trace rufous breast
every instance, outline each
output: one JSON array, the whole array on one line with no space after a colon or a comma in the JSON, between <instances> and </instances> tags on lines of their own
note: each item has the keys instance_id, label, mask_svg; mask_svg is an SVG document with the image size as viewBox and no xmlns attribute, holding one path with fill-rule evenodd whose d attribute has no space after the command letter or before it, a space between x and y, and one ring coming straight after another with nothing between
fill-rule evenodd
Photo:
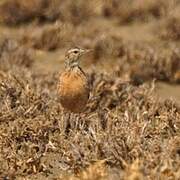
<instances>
[{"instance_id":1,"label":"rufous breast","mask_svg":"<svg viewBox=\"0 0 180 180\"><path fill-rule=\"evenodd\" d=\"M89 96L89 88L87 79L85 73L78 67L72 70L68 70L64 72L60 75L58 89L58 93L60 97L60 102L62 106L65 110L70 111L75 113L79 113L83 111L85 109Z\"/></svg>"}]
</instances>

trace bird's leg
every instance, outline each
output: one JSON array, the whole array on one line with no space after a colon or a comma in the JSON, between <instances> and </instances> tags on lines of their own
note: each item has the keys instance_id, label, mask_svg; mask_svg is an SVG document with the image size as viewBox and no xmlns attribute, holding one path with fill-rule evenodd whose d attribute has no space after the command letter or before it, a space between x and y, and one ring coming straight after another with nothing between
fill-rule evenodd
<instances>
[{"instance_id":1,"label":"bird's leg","mask_svg":"<svg viewBox=\"0 0 180 180\"><path fill-rule=\"evenodd\" d=\"M80 129L79 128L78 126L79 124L79 114L74 114L73 123L74 127L72 127L76 130Z\"/></svg>"},{"instance_id":2,"label":"bird's leg","mask_svg":"<svg viewBox=\"0 0 180 180\"><path fill-rule=\"evenodd\" d=\"M67 112L66 114L65 127L65 134L68 135L70 131L71 127L70 119L71 117L71 113Z\"/></svg>"},{"instance_id":3,"label":"bird's leg","mask_svg":"<svg viewBox=\"0 0 180 180\"><path fill-rule=\"evenodd\" d=\"M64 111L62 113L62 117L60 122L59 123L60 131L63 133L68 134L70 130L71 126L70 121L71 113Z\"/></svg>"},{"instance_id":4,"label":"bird's leg","mask_svg":"<svg viewBox=\"0 0 180 180\"><path fill-rule=\"evenodd\" d=\"M72 115L71 118L72 116L71 121L71 128L74 130L79 130L81 125L81 118L80 113L75 113L77 114L73 113L70 115Z\"/></svg>"},{"instance_id":5,"label":"bird's leg","mask_svg":"<svg viewBox=\"0 0 180 180\"><path fill-rule=\"evenodd\" d=\"M64 120L64 124L65 134L68 134L72 129L76 131L79 130L83 130L88 131L89 122L87 118L86 119L87 115L88 114L83 113L79 113L77 114L73 113L69 113L67 114L66 112L66 118ZM68 118L67 116L68 114Z\"/></svg>"},{"instance_id":6,"label":"bird's leg","mask_svg":"<svg viewBox=\"0 0 180 180\"><path fill-rule=\"evenodd\" d=\"M79 126L78 124L79 129L83 130L88 131L88 123L89 125L87 118L86 119L87 115L84 113L80 113L78 114L78 118L79 118L77 122L78 122Z\"/></svg>"}]
</instances>

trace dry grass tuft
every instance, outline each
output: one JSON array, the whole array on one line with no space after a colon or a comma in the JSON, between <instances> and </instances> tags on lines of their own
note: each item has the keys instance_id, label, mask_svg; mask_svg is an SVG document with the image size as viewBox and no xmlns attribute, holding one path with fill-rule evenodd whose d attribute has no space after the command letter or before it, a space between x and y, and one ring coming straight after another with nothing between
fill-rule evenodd
<instances>
[{"instance_id":1,"label":"dry grass tuft","mask_svg":"<svg viewBox=\"0 0 180 180\"><path fill-rule=\"evenodd\" d=\"M63 1L63 2L60 8L60 20L62 20L64 22L70 22L74 25L78 25L79 24L85 22L95 13L93 9L94 8L93 4L93 0L92 2L89 0L85 1L81 0L74 0L76 1L66 0L68 1Z\"/></svg>"},{"instance_id":2,"label":"dry grass tuft","mask_svg":"<svg viewBox=\"0 0 180 180\"><path fill-rule=\"evenodd\" d=\"M91 165L86 169L88 170L86 170L81 173L80 174L80 179L85 180L93 180L91 179L98 180L102 180L107 178L107 171L104 164L104 161L100 161L98 162L94 163L96 164Z\"/></svg>"},{"instance_id":3,"label":"dry grass tuft","mask_svg":"<svg viewBox=\"0 0 180 180\"><path fill-rule=\"evenodd\" d=\"M136 59L139 60L135 62L132 67L132 71L130 73L130 79L134 81L135 84L140 84L148 80L156 79L158 80L171 82L175 83L174 82L178 83L178 79L177 74L179 70L180 66L179 48L175 48L167 51L170 51L168 52L159 52L154 49L149 49L145 50L144 56L143 54L140 58L141 59ZM132 59L133 61L133 57L131 57Z\"/></svg>"},{"instance_id":4,"label":"dry grass tuft","mask_svg":"<svg viewBox=\"0 0 180 180\"><path fill-rule=\"evenodd\" d=\"M49 0L33 0L29 1L23 0L8 0L6 1L0 5L1 22L8 25L15 25L20 24L31 21L35 19L36 19L40 22L44 22L48 21L51 22L56 20L67 21L72 22L72 24L77 25L86 20L95 13L92 6L93 2L89 1L78 0L74 1L68 0L69 1Z\"/></svg>"},{"instance_id":5,"label":"dry grass tuft","mask_svg":"<svg viewBox=\"0 0 180 180\"><path fill-rule=\"evenodd\" d=\"M138 43L134 43L123 40L124 39L120 37L108 36L107 37L99 38L95 41L93 45L94 51L93 55L94 63L101 61L105 61L109 63L116 60L116 65L114 73L115 73L122 77L128 77L133 83L137 85L150 80L156 79L158 80L179 83L179 76L180 62L179 51L180 51L178 47L157 48L149 44L142 42Z\"/></svg>"},{"instance_id":6,"label":"dry grass tuft","mask_svg":"<svg viewBox=\"0 0 180 180\"><path fill-rule=\"evenodd\" d=\"M167 40L172 40L176 41L180 40L180 18L178 17L169 17L165 23L164 24L163 30L160 35L161 38Z\"/></svg>"},{"instance_id":7,"label":"dry grass tuft","mask_svg":"<svg viewBox=\"0 0 180 180\"><path fill-rule=\"evenodd\" d=\"M108 171L104 163L104 161L99 161L97 162L92 164L87 168L82 171L75 176L73 175L61 175L63 176L58 178L58 179L75 180L105 180L109 178L107 178L108 176L107 171Z\"/></svg>"},{"instance_id":8,"label":"dry grass tuft","mask_svg":"<svg viewBox=\"0 0 180 180\"><path fill-rule=\"evenodd\" d=\"M32 66L33 60L34 60L32 55L33 53L29 48L27 51L27 48L23 46L22 46L15 40L14 40L7 38L2 38L0 44L0 50L1 54L0 59L0 70L5 70L10 69L15 65L17 66L30 67Z\"/></svg>"},{"instance_id":9,"label":"dry grass tuft","mask_svg":"<svg viewBox=\"0 0 180 180\"><path fill-rule=\"evenodd\" d=\"M10 25L16 25L22 23L24 23L33 19L36 17L40 17L43 10L47 5L47 2L49 1L39 0L34 0L30 1L22 0L8 0L1 4L0 9L1 18L1 22Z\"/></svg>"},{"instance_id":10,"label":"dry grass tuft","mask_svg":"<svg viewBox=\"0 0 180 180\"><path fill-rule=\"evenodd\" d=\"M42 27L41 28L37 27L24 31L21 38L19 39L19 43L27 46L34 49L38 49L47 51L51 51L67 46L72 39L71 35L73 31L73 28L71 24L65 24L58 22L48 25L45 25Z\"/></svg>"},{"instance_id":11,"label":"dry grass tuft","mask_svg":"<svg viewBox=\"0 0 180 180\"><path fill-rule=\"evenodd\" d=\"M127 23L132 22L137 20L144 21L148 21L148 19L153 18L160 18L166 16L170 8L174 3L174 1L171 1L165 2L161 0L162 1L149 0L144 3L142 0L130 1L120 1L114 0L112 1L106 1L108 2L104 4L104 16L109 17L118 17L121 24L122 23Z\"/></svg>"},{"instance_id":12,"label":"dry grass tuft","mask_svg":"<svg viewBox=\"0 0 180 180\"><path fill-rule=\"evenodd\" d=\"M124 175L125 177L125 179L130 180L143 180L145 178L142 171L142 166L140 169L140 165L141 163L138 159L133 162L133 163L126 167L126 174Z\"/></svg>"}]
</instances>

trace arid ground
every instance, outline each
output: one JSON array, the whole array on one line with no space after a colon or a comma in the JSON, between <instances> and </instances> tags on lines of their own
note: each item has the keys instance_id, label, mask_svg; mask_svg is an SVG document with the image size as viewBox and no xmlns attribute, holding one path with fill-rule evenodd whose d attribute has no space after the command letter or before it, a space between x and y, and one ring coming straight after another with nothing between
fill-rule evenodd
<instances>
[{"instance_id":1,"label":"arid ground","mask_svg":"<svg viewBox=\"0 0 180 180\"><path fill-rule=\"evenodd\" d=\"M169 180L180 179L180 12L180 0L174 0L60 0L1 0L0 5L0 179L37 179L98 180L139 180L150 179ZM64 55L68 48L77 46L94 50L82 58L81 65L88 77L91 87L91 97L83 114L70 114L70 124L67 123L67 114L63 113L57 92L58 77L64 68Z\"/></svg>"}]
</instances>

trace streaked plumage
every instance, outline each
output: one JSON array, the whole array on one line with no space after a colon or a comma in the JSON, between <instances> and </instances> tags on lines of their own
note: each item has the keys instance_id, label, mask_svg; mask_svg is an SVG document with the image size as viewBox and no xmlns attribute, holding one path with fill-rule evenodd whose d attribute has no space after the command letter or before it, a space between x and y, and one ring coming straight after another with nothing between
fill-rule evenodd
<instances>
[{"instance_id":1,"label":"streaked plumage","mask_svg":"<svg viewBox=\"0 0 180 180\"><path fill-rule=\"evenodd\" d=\"M79 66L79 59L81 55L89 51L78 48L75 48L70 50L66 53L65 67L66 65L65 71L60 74L58 88L58 93L60 97L60 102L63 108L68 111L75 113L79 113L83 111L85 109L89 96L90 91L88 81L86 76L82 69Z\"/></svg>"}]
</instances>

